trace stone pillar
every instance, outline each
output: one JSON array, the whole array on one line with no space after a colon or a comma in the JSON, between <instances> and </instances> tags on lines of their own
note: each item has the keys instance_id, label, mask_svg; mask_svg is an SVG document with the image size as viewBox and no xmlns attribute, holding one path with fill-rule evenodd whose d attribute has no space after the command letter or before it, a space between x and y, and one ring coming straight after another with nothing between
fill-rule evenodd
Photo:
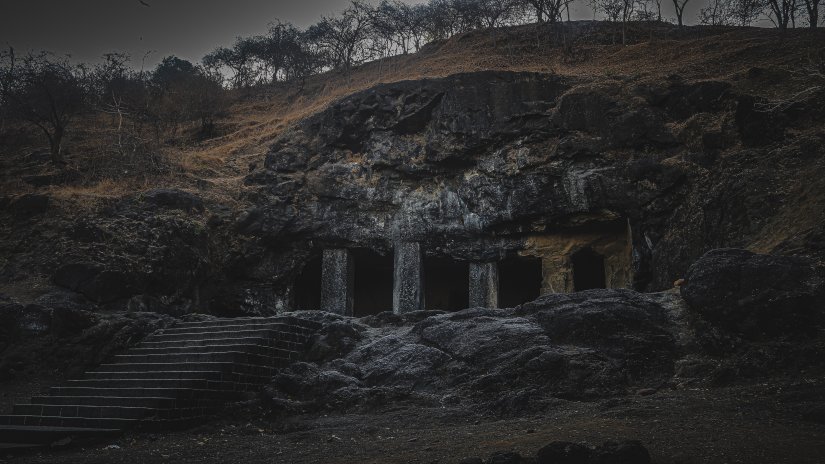
<instances>
[{"instance_id":1,"label":"stone pillar","mask_svg":"<svg viewBox=\"0 0 825 464\"><path fill-rule=\"evenodd\" d=\"M394 247L394 271L393 294L393 312L399 314L424 309L423 268L419 242L397 242Z\"/></svg>"},{"instance_id":2,"label":"stone pillar","mask_svg":"<svg viewBox=\"0 0 825 464\"><path fill-rule=\"evenodd\" d=\"M354 273L354 267L351 252L347 249L326 249L323 251L321 297L321 310L349 316L353 315Z\"/></svg>"},{"instance_id":3,"label":"stone pillar","mask_svg":"<svg viewBox=\"0 0 825 464\"><path fill-rule=\"evenodd\" d=\"M498 270L498 266L496 262L489 262L485 263L470 263L469 268L469 307L498 308L498 289L499 285Z\"/></svg>"}]
</instances>

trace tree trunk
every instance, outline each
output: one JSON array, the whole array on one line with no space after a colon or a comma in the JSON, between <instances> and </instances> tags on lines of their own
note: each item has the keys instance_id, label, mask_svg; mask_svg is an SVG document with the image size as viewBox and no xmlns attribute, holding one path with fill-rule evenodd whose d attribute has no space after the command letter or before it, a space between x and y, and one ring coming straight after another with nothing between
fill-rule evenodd
<instances>
[{"instance_id":1,"label":"tree trunk","mask_svg":"<svg viewBox=\"0 0 825 464\"><path fill-rule=\"evenodd\" d=\"M808 12L809 18L809 28L814 29L818 28L819 12L818 7L821 0L806 0L806 8Z\"/></svg>"},{"instance_id":2,"label":"tree trunk","mask_svg":"<svg viewBox=\"0 0 825 464\"><path fill-rule=\"evenodd\" d=\"M55 129L53 134L49 137L50 147L50 152L51 162L54 164L64 164L62 153L62 140L64 132L64 128L59 126L55 128Z\"/></svg>"}]
</instances>

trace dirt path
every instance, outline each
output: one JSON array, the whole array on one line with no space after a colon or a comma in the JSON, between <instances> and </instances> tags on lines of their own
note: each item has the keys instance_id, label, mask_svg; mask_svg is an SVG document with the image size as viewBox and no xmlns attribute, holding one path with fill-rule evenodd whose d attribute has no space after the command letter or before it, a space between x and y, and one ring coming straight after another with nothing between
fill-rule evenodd
<instances>
[{"instance_id":1,"label":"dirt path","mask_svg":"<svg viewBox=\"0 0 825 464\"><path fill-rule=\"evenodd\" d=\"M198 429L166 434L129 433L111 445L16 457L9 461L16 463L234 463L454 463L471 456L486 458L494 451L514 450L525 456L532 456L542 446L554 440L582 441L597 444L610 440L639 439L650 451L654 461L660 464L721 463L822 463L825 456L825 424L802 420L802 414L814 404L821 404L822 389L814 386L792 388L762 385L758 387L664 392L645 397L622 398L592 403L560 402L558 407L546 413L523 418L496 418L459 410L443 409L400 408L377 414L352 414L303 417L270 422L262 421L225 420L208 424Z\"/></svg>"}]
</instances>

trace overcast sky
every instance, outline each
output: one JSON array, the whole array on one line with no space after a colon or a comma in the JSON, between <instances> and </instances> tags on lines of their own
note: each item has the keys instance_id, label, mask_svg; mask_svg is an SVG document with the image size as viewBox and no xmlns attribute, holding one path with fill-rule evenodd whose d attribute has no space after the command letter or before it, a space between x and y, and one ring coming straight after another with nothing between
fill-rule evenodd
<instances>
[{"instance_id":1,"label":"overcast sky","mask_svg":"<svg viewBox=\"0 0 825 464\"><path fill-rule=\"evenodd\" d=\"M12 46L21 51L34 50L46 50L61 54L70 54L75 61L96 62L103 54L115 51L126 52L132 56L134 65L139 67L143 55L151 51L146 66L153 66L165 56L174 55L197 62L207 53L219 46L232 45L236 36L248 36L266 32L267 24L277 18L304 27L316 22L322 15L332 15L346 7L350 0L143 0L151 6L143 6L139 0L0 0L4 6L0 11L0 46ZM573 17L592 19L592 12L586 9L587 1L579 0ZM687 22L692 22L700 5L706 0L691 0L685 15ZM664 0L665 16L671 16L672 6L668 0ZM409 4L420 3L426 0L403 0Z\"/></svg>"}]
</instances>

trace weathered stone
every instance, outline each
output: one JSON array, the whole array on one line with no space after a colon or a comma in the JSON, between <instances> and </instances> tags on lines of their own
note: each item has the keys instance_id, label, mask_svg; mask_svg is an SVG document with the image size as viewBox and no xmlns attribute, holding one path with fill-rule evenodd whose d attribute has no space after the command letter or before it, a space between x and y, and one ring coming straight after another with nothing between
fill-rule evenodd
<instances>
[{"instance_id":1,"label":"weathered stone","mask_svg":"<svg viewBox=\"0 0 825 464\"><path fill-rule=\"evenodd\" d=\"M48 208L50 203L50 199L47 195L39 194L25 194L13 199L10 205L11 210L15 216L23 218L39 215L45 213Z\"/></svg>"},{"instance_id":2,"label":"weathered stone","mask_svg":"<svg viewBox=\"0 0 825 464\"><path fill-rule=\"evenodd\" d=\"M498 451L500 452L495 452L487 459L486 464L523 464L525 461L519 453L510 451Z\"/></svg>"},{"instance_id":3,"label":"weathered stone","mask_svg":"<svg viewBox=\"0 0 825 464\"><path fill-rule=\"evenodd\" d=\"M470 283L469 296L469 307L498 308L498 290L499 284L497 263L492 262L486 263L470 263L469 268L469 279Z\"/></svg>"},{"instance_id":4,"label":"weathered stone","mask_svg":"<svg viewBox=\"0 0 825 464\"><path fill-rule=\"evenodd\" d=\"M394 255L393 311L398 314L422 310L424 309L423 268L420 246L419 242L399 242L395 244Z\"/></svg>"},{"instance_id":5,"label":"weathered stone","mask_svg":"<svg viewBox=\"0 0 825 464\"><path fill-rule=\"evenodd\" d=\"M758 337L790 333L798 335L815 331L817 322L822 318L825 305L825 274L809 259L755 254L742 249L717 249L707 253L689 268L685 284L680 287L681 293L691 308L700 313L710 321L725 328L750 337Z\"/></svg>"},{"instance_id":6,"label":"weathered stone","mask_svg":"<svg viewBox=\"0 0 825 464\"><path fill-rule=\"evenodd\" d=\"M559 441L551 443L540 449L537 454L537 464L650 464L651 460L648 451L637 441L625 441L620 443L612 442L607 442L602 445L591 448L583 444Z\"/></svg>"},{"instance_id":7,"label":"weathered stone","mask_svg":"<svg viewBox=\"0 0 825 464\"><path fill-rule=\"evenodd\" d=\"M559 441L553 442L539 449L537 456L537 464L589 464L590 454L590 450L584 445L576 443Z\"/></svg>"},{"instance_id":8,"label":"weathered stone","mask_svg":"<svg viewBox=\"0 0 825 464\"><path fill-rule=\"evenodd\" d=\"M598 397L657 387L671 377L679 346L670 312L678 309L678 295L668 294L651 295L619 290L600 290L567 295L550 295L518 309L469 309L452 313L417 312L423 319L415 323L398 320L390 324L377 324L377 317L370 320L379 329L365 330L356 321L344 322L338 316L328 315L309 352L321 371L336 371L359 382L339 391L329 391L329 384L318 384L317 372L292 371L288 377L297 383L298 400L304 405L368 403L403 392L402 398L439 403L445 395L454 395L503 414L516 414L522 411L535 411L547 406L552 398L578 399ZM325 391L323 396L311 396L314 391Z\"/></svg>"},{"instance_id":9,"label":"weathered stone","mask_svg":"<svg viewBox=\"0 0 825 464\"><path fill-rule=\"evenodd\" d=\"M102 271L103 267L94 263L71 263L57 269L53 277L54 282L58 285L76 291L80 291L81 286L92 279Z\"/></svg>"},{"instance_id":10,"label":"weathered stone","mask_svg":"<svg viewBox=\"0 0 825 464\"><path fill-rule=\"evenodd\" d=\"M203 211L204 208L202 199L194 194L177 189L155 189L144 192L141 196L142 200L150 204L160 207L170 209L177 209L189 212L194 211Z\"/></svg>"},{"instance_id":11,"label":"weathered stone","mask_svg":"<svg viewBox=\"0 0 825 464\"><path fill-rule=\"evenodd\" d=\"M321 297L321 309L327 311L343 315L353 315L354 279L354 267L351 252L346 249L326 249L323 251Z\"/></svg>"}]
</instances>

